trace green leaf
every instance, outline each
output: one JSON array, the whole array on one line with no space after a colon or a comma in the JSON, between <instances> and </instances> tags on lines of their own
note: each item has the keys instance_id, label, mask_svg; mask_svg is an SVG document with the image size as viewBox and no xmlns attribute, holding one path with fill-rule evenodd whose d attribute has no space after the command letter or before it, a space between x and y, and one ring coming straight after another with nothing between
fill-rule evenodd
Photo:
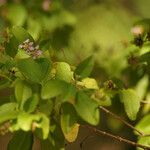
<instances>
[{"instance_id":1,"label":"green leaf","mask_svg":"<svg viewBox=\"0 0 150 150\"><path fill-rule=\"evenodd\" d=\"M34 60L31 58L26 58L28 59L23 59L18 61L17 65L22 74L30 80L34 82L40 83L47 77L49 72L50 72L50 66L51 64L49 60L45 58L41 58Z\"/></svg>"},{"instance_id":2,"label":"green leaf","mask_svg":"<svg viewBox=\"0 0 150 150\"><path fill-rule=\"evenodd\" d=\"M33 140L33 136L31 132L27 132L19 131L15 133L12 138L8 144L7 150L32 150Z\"/></svg>"},{"instance_id":3,"label":"green leaf","mask_svg":"<svg viewBox=\"0 0 150 150\"><path fill-rule=\"evenodd\" d=\"M63 140L65 140L61 129L59 124L52 120L50 128L50 132L47 140L45 142L44 140L44 144L42 141L42 150L46 150L44 149L45 147L45 143L47 146L47 144L49 145L49 149L54 150L64 150L65 141Z\"/></svg>"},{"instance_id":4,"label":"green leaf","mask_svg":"<svg viewBox=\"0 0 150 150\"><path fill-rule=\"evenodd\" d=\"M47 83L43 85L41 93L41 97L44 99L47 99L55 97L61 94L62 94L65 89L66 87L67 89L67 85L64 81L58 80L50 80L48 81L47 82Z\"/></svg>"},{"instance_id":5,"label":"green leaf","mask_svg":"<svg viewBox=\"0 0 150 150\"><path fill-rule=\"evenodd\" d=\"M13 57L17 54L18 48L19 43L18 43L17 39L13 36L14 37L10 38L9 43L6 43L6 47L5 48L6 54L12 57Z\"/></svg>"},{"instance_id":6,"label":"green leaf","mask_svg":"<svg viewBox=\"0 0 150 150\"><path fill-rule=\"evenodd\" d=\"M29 39L30 41L34 41L31 35L23 28L18 26L14 26L12 29L12 32L16 39L18 40L19 44L20 44L26 40Z\"/></svg>"},{"instance_id":7,"label":"green leaf","mask_svg":"<svg viewBox=\"0 0 150 150\"><path fill-rule=\"evenodd\" d=\"M27 24L28 28L27 26L28 31L32 36L35 40L38 40L40 33L42 29L42 25L41 24L40 19L38 16L37 18L33 17L29 17L27 21Z\"/></svg>"},{"instance_id":8,"label":"green leaf","mask_svg":"<svg viewBox=\"0 0 150 150\"><path fill-rule=\"evenodd\" d=\"M20 80L19 79L16 81L15 88L15 95L16 99L21 106L21 108L22 108L24 104L27 100L29 98L32 96L32 90L28 83L24 82L26 81Z\"/></svg>"},{"instance_id":9,"label":"green leaf","mask_svg":"<svg viewBox=\"0 0 150 150\"><path fill-rule=\"evenodd\" d=\"M33 132L36 128L40 128L42 130L43 134L43 139L46 139L48 137L49 131L49 119L45 114L41 113L35 114L31 114L23 112L20 112L17 118L17 122L12 125L10 129L11 131L15 131L20 129L24 131L28 131L32 130Z\"/></svg>"},{"instance_id":10,"label":"green leaf","mask_svg":"<svg viewBox=\"0 0 150 150\"><path fill-rule=\"evenodd\" d=\"M141 137L139 138L137 143L140 144L147 146L149 146L150 148L150 137ZM137 148L137 150L144 150L141 148Z\"/></svg>"},{"instance_id":11,"label":"green leaf","mask_svg":"<svg viewBox=\"0 0 150 150\"><path fill-rule=\"evenodd\" d=\"M71 84L68 84L64 90L63 94L62 94L61 98L63 102L69 101L70 102L75 99L76 92L76 88Z\"/></svg>"},{"instance_id":12,"label":"green leaf","mask_svg":"<svg viewBox=\"0 0 150 150\"><path fill-rule=\"evenodd\" d=\"M82 81L84 87L88 89L96 89L94 90L99 89L98 85L95 79L91 78L84 78Z\"/></svg>"},{"instance_id":13,"label":"green leaf","mask_svg":"<svg viewBox=\"0 0 150 150\"><path fill-rule=\"evenodd\" d=\"M21 130L26 131L30 131L32 128L32 124L35 120L36 123L36 121L40 121L40 116L38 115L30 114L23 112L22 112L18 115L17 122L18 126Z\"/></svg>"},{"instance_id":14,"label":"green leaf","mask_svg":"<svg viewBox=\"0 0 150 150\"><path fill-rule=\"evenodd\" d=\"M78 135L79 129L79 124L76 123L71 129L70 132L66 133L64 133L64 135L67 141L70 142L74 142L76 139Z\"/></svg>"},{"instance_id":15,"label":"green leaf","mask_svg":"<svg viewBox=\"0 0 150 150\"><path fill-rule=\"evenodd\" d=\"M76 122L77 124L77 115L75 110L72 104L68 103L64 103L61 108L62 113L61 118L61 126L63 133L67 133L71 131L71 130L75 124Z\"/></svg>"},{"instance_id":16,"label":"green leaf","mask_svg":"<svg viewBox=\"0 0 150 150\"><path fill-rule=\"evenodd\" d=\"M138 124L137 124L135 128L145 134L148 134L149 136L150 132L150 114L149 114L145 116L144 117Z\"/></svg>"},{"instance_id":17,"label":"green leaf","mask_svg":"<svg viewBox=\"0 0 150 150\"><path fill-rule=\"evenodd\" d=\"M40 101L39 106L39 111L47 115L48 117L50 115L53 109L54 105L52 100L50 99L46 101Z\"/></svg>"},{"instance_id":18,"label":"green leaf","mask_svg":"<svg viewBox=\"0 0 150 150\"><path fill-rule=\"evenodd\" d=\"M150 62L149 57L150 59L150 52L145 52L147 53L142 54L139 59L140 62L148 62L149 63Z\"/></svg>"},{"instance_id":19,"label":"green leaf","mask_svg":"<svg viewBox=\"0 0 150 150\"><path fill-rule=\"evenodd\" d=\"M140 100L136 92L135 91L131 89L126 89L128 90L122 90L120 94L121 101L124 103L125 110L128 116L131 120L135 120L140 107Z\"/></svg>"},{"instance_id":20,"label":"green leaf","mask_svg":"<svg viewBox=\"0 0 150 150\"><path fill-rule=\"evenodd\" d=\"M71 82L71 81L73 78L73 72L71 70L70 65L64 62L57 62L56 69L56 78L63 80L67 82Z\"/></svg>"},{"instance_id":21,"label":"green leaf","mask_svg":"<svg viewBox=\"0 0 150 150\"><path fill-rule=\"evenodd\" d=\"M138 95L140 100L143 100L147 91L147 90L149 83L149 78L147 75L145 76L140 80L138 82L135 88L135 90Z\"/></svg>"},{"instance_id":22,"label":"green leaf","mask_svg":"<svg viewBox=\"0 0 150 150\"><path fill-rule=\"evenodd\" d=\"M41 120L38 124L37 127L42 129L43 135L43 139L47 139L48 135L49 135L50 125L50 121L48 117L44 114L41 113L40 116L41 116Z\"/></svg>"},{"instance_id":23,"label":"green leaf","mask_svg":"<svg viewBox=\"0 0 150 150\"><path fill-rule=\"evenodd\" d=\"M18 105L17 103L9 102L11 103L7 103L5 104L0 106L0 111L4 111L13 110L17 109Z\"/></svg>"},{"instance_id":24,"label":"green leaf","mask_svg":"<svg viewBox=\"0 0 150 150\"><path fill-rule=\"evenodd\" d=\"M102 106L109 106L112 104L111 100L112 94L108 92L103 89L98 89L100 90L96 90L94 94L92 96L92 100L93 98L96 102L97 101L98 104Z\"/></svg>"},{"instance_id":25,"label":"green leaf","mask_svg":"<svg viewBox=\"0 0 150 150\"><path fill-rule=\"evenodd\" d=\"M6 103L1 106L0 107L0 123L2 123L8 120L10 120L16 118L18 114L17 107L18 107L17 103Z\"/></svg>"},{"instance_id":26,"label":"green leaf","mask_svg":"<svg viewBox=\"0 0 150 150\"><path fill-rule=\"evenodd\" d=\"M27 18L27 12L24 6L20 4L10 4L12 5L8 5L8 9L7 16L6 16L9 21L10 21L12 25L21 26L25 23L25 21Z\"/></svg>"},{"instance_id":27,"label":"green leaf","mask_svg":"<svg viewBox=\"0 0 150 150\"><path fill-rule=\"evenodd\" d=\"M79 124L77 127L77 115L75 110L72 104L68 103L64 103L62 106L61 124L61 127L65 137L69 142L73 142L76 138L78 134L79 126Z\"/></svg>"},{"instance_id":28,"label":"green leaf","mask_svg":"<svg viewBox=\"0 0 150 150\"><path fill-rule=\"evenodd\" d=\"M24 104L24 110L29 113L30 113L34 112L38 104L39 100L39 98L37 94L34 94L32 97L27 100Z\"/></svg>"},{"instance_id":29,"label":"green leaf","mask_svg":"<svg viewBox=\"0 0 150 150\"><path fill-rule=\"evenodd\" d=\"M89 98L85 93L81 91L82 92L78 92L77 95L75 106L75 108L79 116L85 121L93 125L97 125L99 122L99 116L100 118L99 114L98 103L95 101Z\"/></svg>"},{"instance_id":30,"label":"green leaf","mask_svg":"<svg viewBox=\"0 0 150 150\"><path fill-rule=\"evenodd\" d=\"M30 56L27 52L22 49L19 49L15 57L16 60L28 58L30 58Z\"/></svg>"},{"instance_id":31,"label":"green leaf","mask_svg":"<svg viewBox=\"0 0 150 150\"><path fill-rule=\"evenodd\" d=\"M87 58L78 65L75 71L75 73L79 75L83 78L88 77L91 73L94 65L94 61L92 56L91 56Z\"/></svg>"}]
</instances>

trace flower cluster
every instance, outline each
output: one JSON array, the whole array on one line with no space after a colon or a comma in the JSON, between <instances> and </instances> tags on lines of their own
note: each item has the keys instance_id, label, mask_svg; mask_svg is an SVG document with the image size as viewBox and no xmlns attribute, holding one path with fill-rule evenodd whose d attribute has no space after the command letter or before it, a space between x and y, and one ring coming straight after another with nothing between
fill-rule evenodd
<instances>
[{"instance_id":1,"label":"flower cluster","mask_svg":"<svg viewBox=\"0 0 150 150\"><path fill-rule=\"evenodd\" d=\"M26 40L21 44L20 43L19 48L25 50L27 53L28 54L34 59L38 58L41 54L42 56L42 52L43 51L39 50L39 45L35 46L33 45L35 44L28 39Z\"/></svg>"}]
</instances>

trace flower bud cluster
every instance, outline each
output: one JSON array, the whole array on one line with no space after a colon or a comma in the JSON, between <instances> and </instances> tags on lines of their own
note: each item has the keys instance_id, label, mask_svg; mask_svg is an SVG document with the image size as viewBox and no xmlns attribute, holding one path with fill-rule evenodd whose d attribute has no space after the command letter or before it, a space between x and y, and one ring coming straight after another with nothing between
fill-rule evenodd
<instances>
[{"instance_id":1,"label":"flower bud cluster","mask_svg":"<svg viewBox=\"0 0 150 150\"><path fill-rule=\"evenodd\" d=\"M28 56L29 55L34 59L38 58L41 54L42 56L42 52L43 51L39 50L39 45L35 46L33 42L32 42L28 39L26 40L21 44L19 45L19 49L23 49L26 53L27 51Z\"/></svg>"}]
</instances>

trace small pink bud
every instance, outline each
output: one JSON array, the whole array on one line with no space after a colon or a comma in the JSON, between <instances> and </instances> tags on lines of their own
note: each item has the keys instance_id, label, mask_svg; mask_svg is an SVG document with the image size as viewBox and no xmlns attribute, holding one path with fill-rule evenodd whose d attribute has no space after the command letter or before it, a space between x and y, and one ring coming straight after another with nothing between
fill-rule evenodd
<instances>
[{"instance_id":1,"label":"small pink bud","mask_svg":"<svg viewBox=\"0 0 150 150\"><path fill-rule=\"evenodd\" d=\"M131 33L136 36L143 34L144 31L143 27L139 26L136 26L131 29Z\"/></svg>"}]
</instances>

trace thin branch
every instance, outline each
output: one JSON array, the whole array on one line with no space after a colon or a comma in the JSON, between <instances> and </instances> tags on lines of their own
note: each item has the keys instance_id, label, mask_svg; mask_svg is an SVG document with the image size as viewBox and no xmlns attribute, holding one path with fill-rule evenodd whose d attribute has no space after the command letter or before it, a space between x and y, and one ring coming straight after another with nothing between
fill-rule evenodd
<instances>
[{"instance_id":1,"label":"thin branch","mask_svg":"<svg viewBox=\"0 0 150 150\"><path fill-rule=\"evenodd\" d=\"M147 135L142 132L138 130L133 126L126 121L124 120L119 116L113 113L107 109L102 106L100 106L101 111L102 110L116 119L120 121L126 125L127 126L136 131L139 135L144 136L150 136L149 134Z\"/></svg>"},{"instance_id":2,"label":"thin branch","mask_svg":"<svg viewBox=\"0 0 150 150\"><path fill-rule=\"evenodd\" d=\"M98 135L102 135L107 136L121 142L123 142L127 144L141 148L145 150L150 150L150 146L148 146L136 143L136 142L129 140L119 136L115 135L112 134L101 130L95 128L87 125L80 125L87 128L93 132Z\"/></svg>"},{"instance_id":3,"label":"thin branch","mask_svg":"<svg viewBox=\"0 0 150 150\"><path fill-rule=\"evenodd\" d=\"M146 104L150 105L150 101L142 100L141 102L142 104Z\"/></svg>"}]
</instances>

